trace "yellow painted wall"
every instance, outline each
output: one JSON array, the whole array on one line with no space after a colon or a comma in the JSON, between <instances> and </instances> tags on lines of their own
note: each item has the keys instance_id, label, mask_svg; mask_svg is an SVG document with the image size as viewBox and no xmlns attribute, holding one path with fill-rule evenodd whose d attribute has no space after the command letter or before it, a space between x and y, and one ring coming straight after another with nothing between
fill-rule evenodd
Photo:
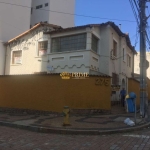
<instances>
[{"instance_id":1,"label":"yellow painted wall","mask_svg":"<svg viewBox=\"0 0 150 150\"><path fill-rule=\"evenodd\" d=\"M137 96L137 105L140 105L140 82L136 81L138 80L133 79L129 79L128 82L128 92L130 93L131 92L135 92ZM147 79L147 85L148 99L150 102L150 79Z\"/></svg>"},{"instance_id":2,"label":"yellow painted wall","mask_svg":"<svg viewBox=\"0 0 150 150\"><path fill-rule=\"evenodd\" d=\"M150 102L150 79L148 77L147 82L147 86L148 88L147 87L148 95L148 99Z\"/></svg>"},{"instance_id":3,"label":"yellow painted wall","mask_svg":"<svg viewBox=\"0 0 150 150\"><path fill-rule=\"evenodd\" d=\"M128 93L133 92L135 93L137 97L136 102L137 102L137 106L141 105L140 104L140 84L137 80L133 79L128 79Z\"/></svg>"},{"instance_id":4,"label":"yellow painted wall","mask_svg":"<svg viewBox=\"0 0 150 150\"><path fill-rule=\"evenodd\" d=\"M104 109L109 110L111 109L110 98L111 93L110 82L110 78L106 78L109 80L109 86L101 85L95 85L95 81L97 77L92 76L88 79L78 79L62 80L60 76L58 75L18 75L16 76L0 76L0 107L15 108L27 109L40 110L48 111L61 112L64 106L66 105L73 109Z\"/></svg>"}]
</instances>

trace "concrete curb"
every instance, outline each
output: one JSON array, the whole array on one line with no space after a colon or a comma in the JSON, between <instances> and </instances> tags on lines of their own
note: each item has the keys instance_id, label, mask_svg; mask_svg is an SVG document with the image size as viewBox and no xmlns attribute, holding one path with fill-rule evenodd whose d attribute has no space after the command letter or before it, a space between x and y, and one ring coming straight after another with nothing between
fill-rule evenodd
<instances>
[{"instance_id":1,"label":"concrete curb","mask_svg":"<svg viewBox=\"0 0 150 150\"><path fill-rule=\"evenodd\" d=\"M135 131L140 130L149 126L150 126L150 122L147 123L140 126L131 127L127 128L111 130L98 130L100 129L94 130L90 130L86 129L88 130L72 129L67 129L53 128L43 127L28 125L20 125L8 122L0 121L0 126L14 127L15 128L23 129L31 131L45 133L62 134L66 134L83 135L100 135L109 134L122 133L131 131Z\"/></svg>"}]
</instances>

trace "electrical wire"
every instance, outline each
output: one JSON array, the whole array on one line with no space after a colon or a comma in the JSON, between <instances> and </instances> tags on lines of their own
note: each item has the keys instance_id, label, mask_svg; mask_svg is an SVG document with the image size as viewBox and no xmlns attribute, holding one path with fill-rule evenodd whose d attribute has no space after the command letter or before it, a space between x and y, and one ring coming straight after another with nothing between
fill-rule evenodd
<instances>
[{"instance_id":1,"label":"electrical wire","mask_svg":"<svg viewBox=\"0 0 150 150\"><path fill-rule=\"evenodd\" d=\"M137 13L135 10L135 8L132 0L129 0L133 13L136 20L138 27L140 25ZM138 11L138 13L139 13L139 12Z\"/></svg>"},{"instance_id":2,"label":"electrical wire","mask_svg":"<svg viewBox=\"0 0 150 150\"><path fill-rule=\"evenodd\" d=\"M93 18L97 19L96 18L100 19L104 19L107 20L105 19L109 20L122 21L131 22L135 22L137 21L130 20L126 20L111 18L104 18L100 17L90 16L79 14L73 14L65 12L55 11L47 9L38 9L39 10L44 11L48 11L52 12L65 14L68 15L72 15L82 17L91 18ZM22 5L15 4L4 2L0 2L0 3L4 4L17 6L22 7L33 9L38 10L35 8L31 7Z\"/></svg>"},{"instance_id":3,"label":"electrical wire","mask_svg":"<svg viewBox=\"0 0 150 150\"><path fill-rule=\"evenodd\" d=\"M136 1L134 0L133 0L138 12L139 12L139 8Z\"/></svg>"},{"instance_id":4,"label":"electrical wire","mask_svg":"<svg viewBox=\"0 0 150 150\"><path fill-rule=\"evenodd\" d=\"M136 33L135 44L134 43L135 48L138 42L139 35L138 30L139 28L137 26Z\"/></svg>"}]
</instances>

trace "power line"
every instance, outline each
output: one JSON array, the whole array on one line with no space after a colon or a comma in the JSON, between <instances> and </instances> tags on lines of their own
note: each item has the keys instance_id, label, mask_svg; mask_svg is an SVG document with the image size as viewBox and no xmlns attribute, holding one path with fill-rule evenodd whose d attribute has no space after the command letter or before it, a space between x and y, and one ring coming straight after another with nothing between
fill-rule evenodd
<instances>
[{"instance_id":1,"label":"power line","mask_svg":"<svg viewBox=\"0 0 150 150\"><path fill-rule=\"evenodd\" d=\"M138 12L139 12L139 8L137 4L136 0L134 0L134 3L136 7Z\"/></svg>"},{"instance_id":2,"label":"power line","mask_svg":"<svg viewBox=\"0 0 150 150\"><path fill-rule=\"evenodd\" d=\"M90 16L79 14L73 14L65 12L56 11L45 9L39 9L37 10L47 11L58 13L60 13L68 15L72 15L81 17L92 18L99 19L112 20L120 21L129 22L135 22L137 21L129 20L116 19L110 18L104 18L100 17ZM21 5L15 4L3 2L0 2L0 3L5 4L17 6L21 7L30 8L31 10L31 8L36 10L38 9L32 7Z\"/></svg>"},{"instance_id":3,"label":"power line","mask_svg":"<svg viewBox=\"0 0 150 150\"><path fill-rule=\"evenodd\" d=\"M135 48L138 42L139 35L138 30L138 26L137 28L136 34L135 45L134 44Z\"/></svg>"},{"instance_id":4,"label":"power line","mask_svg":"<svg viewBox=\"0 0 150 150\"><path fill-rule=\"evenodd\" d=\"M129 0L133 13L136 20L138 27L139 25L139 21L138 16L135 10L134 4L133 4L132 0ZM138 8L137 7L137 9L138 9Z\"/></svg>"}]
</instances>

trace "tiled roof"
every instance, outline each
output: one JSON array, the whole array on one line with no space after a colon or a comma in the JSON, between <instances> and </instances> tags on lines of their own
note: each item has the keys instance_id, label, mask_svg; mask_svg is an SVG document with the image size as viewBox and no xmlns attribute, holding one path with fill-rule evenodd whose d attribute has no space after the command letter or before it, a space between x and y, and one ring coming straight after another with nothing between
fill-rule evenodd
<instances>
[{"instance_id":1,"label":"tiled roof","mask_svg":"<svg viewBox=\"0 0 150 150\"><path fill-rule=\"evenodd\" d=\"M114 22L105 22L107 23L95 24L90 24L79 26L72 27L66 28L60 28L53 31L47 32L46 34L58 33L68 31L76 30L83 29L87 27L95 27L100 26L98 27L102 26L106 26L109 25L116 31L118 35L126 38L126 41L129 48L136 54L137 54L136 50L135 49L131 44L131 42L128 34L122 32L117 25L116 26Z\"/></svg>"},{"instance_id":2,"label":"tiled roof","mask_svg":"<svg viewBox=\"0 0 150 150\"><path fill-rule=\"evenodd\" d=\"M52 24L44 23L40 22L42 23L39 23L34 26L30 29L26 31L12 39L5 43L6 45L10 43L15 40L16 40L21 37L27 34L33 30L41 26L47 26L52 27L56 29L58 28L58 29L63 27Z\"/></svg>"},{"instance_id":3,"label":"tiled roof","mask_svg":"<svg viewBox=\"0 0 150 150\"><path fill-rule=\"evenodd\" d=\"M16 40L21 37L25 35L31 31L41 26L49 26L55 28L55 30L48 32L44 33L47 34L58 33L62 32L75 30L82 29L88 27L97 27L110 25L118 34L118 35L126 38L126 41L129 48L136 54L137 54L136 50L135 49L131 44L130 40L129 35L122 32L117 25L116 26L114 22L105 22L107 23L95 24L90 24L79 26L71 27L67 28L63 28L60 26L55 25L46 23L38 23L38 24L34 26L30 29L10 40L6 43L5 43L6 45L10 43L15 40Z\"/></svg>"}]
</instances>

